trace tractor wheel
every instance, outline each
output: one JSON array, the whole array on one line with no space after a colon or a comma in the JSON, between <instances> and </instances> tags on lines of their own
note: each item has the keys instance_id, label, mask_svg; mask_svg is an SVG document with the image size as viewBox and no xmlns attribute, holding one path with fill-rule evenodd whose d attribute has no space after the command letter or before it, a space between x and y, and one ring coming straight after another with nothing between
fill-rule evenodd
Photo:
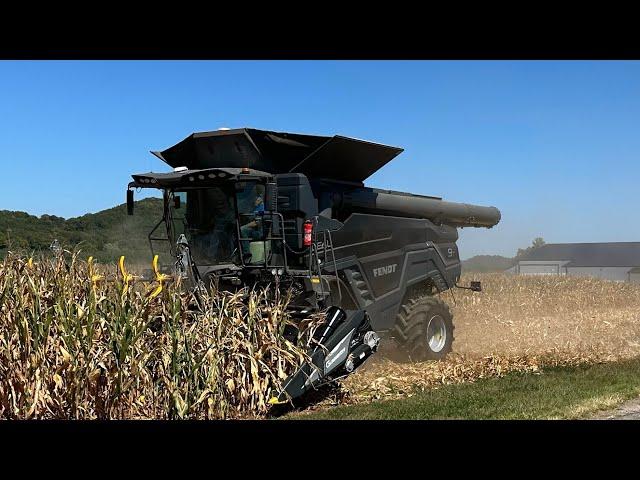
<instances>
[{"instance_id":1,"label":"tractor wheel","mask_svg":"<svg viewBox=\"0 0 640 480\"><path fill-rule=\"evenodd\" d=\"M411 299L401 305L399 312L396 317L396 324L394 328L393 335L404 355L411 361L441 360L452 350L453 334L454 328L451 313L447 304L438 298L431 296L425 296Z\"/></svg>"}]
</instances>

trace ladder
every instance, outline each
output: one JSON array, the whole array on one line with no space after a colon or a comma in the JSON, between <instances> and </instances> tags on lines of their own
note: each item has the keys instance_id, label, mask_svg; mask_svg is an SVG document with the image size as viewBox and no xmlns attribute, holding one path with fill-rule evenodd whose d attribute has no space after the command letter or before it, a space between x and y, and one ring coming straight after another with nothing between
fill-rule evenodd
<instances>
[{"instance_id":1,"label":"ladder","mask_svg":"<svg viewBox=\"0 0 640 480\"><path fill-rule=\"evenodd\" d=\"M324 299L331 294L331 288L329 280L335 279L338 293L339 301L342 302L342 295L335 254L331 233L329 230L317 231L317 216L313 218L314 225L312 243L310 247L309 264L309 275L311 279L318 278L320 286L320 294ZM333 268L333 275L323 274L323 269L328 262L332 262L330 264ZM325 282L328 287L326 293L324 288Z\"/></svg>"}]
</instances>

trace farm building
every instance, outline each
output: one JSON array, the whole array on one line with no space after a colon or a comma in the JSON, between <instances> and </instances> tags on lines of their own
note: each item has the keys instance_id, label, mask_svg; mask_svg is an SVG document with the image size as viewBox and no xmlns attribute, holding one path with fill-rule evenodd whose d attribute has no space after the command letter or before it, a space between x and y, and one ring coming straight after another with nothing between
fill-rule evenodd
<instances>
[{"instance_id":1,"label":"farm building","mask_svg":"<svg viewBox=\"0 0 640 480\"><path fill-rule=\"evenodd\" d=\"M513 267L506 272L518 274L591 276L611 280L634 282L640 283L640 242L613 242L605 243L546 244L530 252L518 261L519 262Z\"/></svg>"}]
</instances>

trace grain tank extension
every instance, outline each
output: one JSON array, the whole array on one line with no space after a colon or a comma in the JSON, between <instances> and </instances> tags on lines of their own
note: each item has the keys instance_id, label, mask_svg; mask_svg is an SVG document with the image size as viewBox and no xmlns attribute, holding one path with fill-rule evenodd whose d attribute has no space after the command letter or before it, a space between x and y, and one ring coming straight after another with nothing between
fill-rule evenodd
<instances>
[{"instance_id":1,"label":"grain tank extension","mask_svg":"<svg viewBox=\"0 0 640 480\"><path fill-rule=\"evenodd\" d=\"M442 359L451 349L453 338L453 319L447 306L436 294L458 285L461 269L457 245L458 227L494 227L501 219L497 208L444 201L440 198L365 187L364 180L401 153L403 149L345 137L294 134L245 128L195 133L170 148L152 153L173 168L172 172L135 174L128 188L129 213L133 212L133 188L159 188L163 193L165 214L149 237L151 248L159 241L168 242L172 258L166 263L176 265L178 273L201 285L215 280L220 287L231 290L258 283L294 292L291 315L301 318L316 310L326 312L326 328L320 329L316 341L324 347L311 351L313 360L288 380L275 403L295 398L320 384L350 373L377 349L380 340L394 342L413 360Z\"/></svg>"}]
</instances>

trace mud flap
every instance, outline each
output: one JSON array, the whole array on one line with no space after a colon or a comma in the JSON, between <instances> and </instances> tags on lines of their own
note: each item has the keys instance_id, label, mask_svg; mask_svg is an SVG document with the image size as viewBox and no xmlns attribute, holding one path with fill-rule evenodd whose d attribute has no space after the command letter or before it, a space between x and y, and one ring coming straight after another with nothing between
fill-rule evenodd
<instances>
[{"instance_id":1,"label":"mud flap","mask_svg":"<svg viewBox=\"0 0 640 480\"><path fill-rule=\"evenodd\" d=\"M330 380L347 375L366 360L378 347L379 337L371 328L367 314L362 310L352 310L346 311L334 306L328 309L325 322L316 331L309 354L311 361L303 364L295 373L285 380L282 391L278 395L271 398L269 403L274 404L286 403L301 396L306 392Z\"/></svg>"}]
</instances>

